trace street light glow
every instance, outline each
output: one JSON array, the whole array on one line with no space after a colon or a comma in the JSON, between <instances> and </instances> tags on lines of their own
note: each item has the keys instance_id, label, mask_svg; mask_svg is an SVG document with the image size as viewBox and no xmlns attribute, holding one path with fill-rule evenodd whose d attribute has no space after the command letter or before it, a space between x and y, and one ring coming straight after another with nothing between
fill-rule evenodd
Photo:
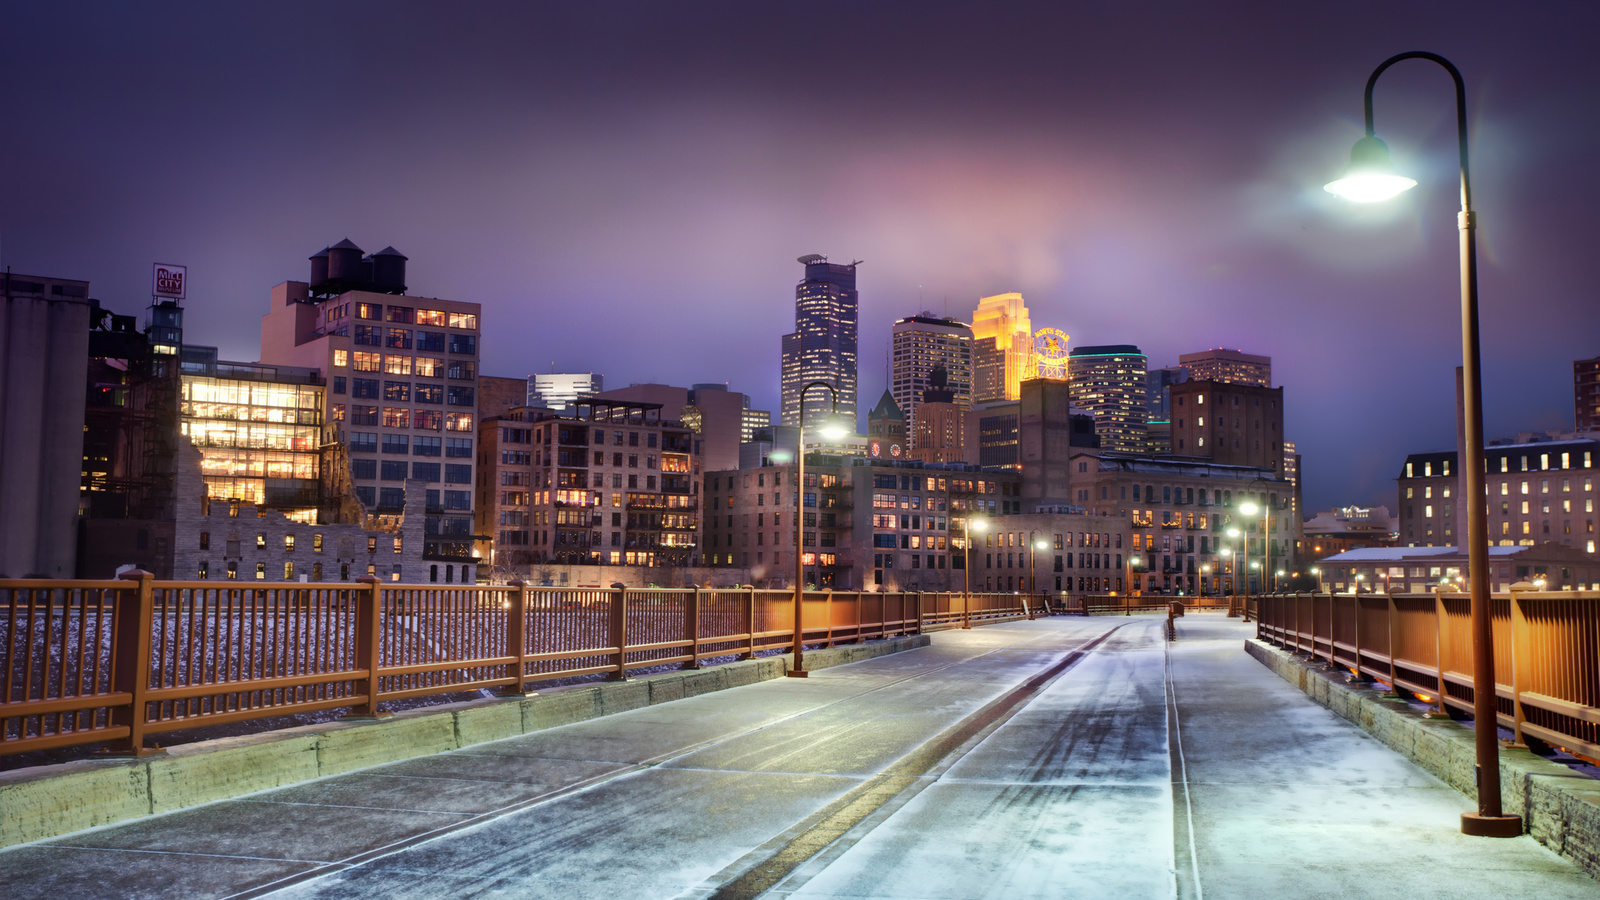
<instances>
[{"instance_id":1,"label":"street light glow","mask_svg":"<svg viewBox=\"0 0 1600 900\"><path fill-rule=\"evenodd\" d=\"M1379 202L1390 199L1417 185L1416 180L1397 174L1394 170L1386 144L1374 136L1369 135L1357 141L1351 152L1351 162L1340 178L1325 185L1325 190L1352 202L1362 203Z\"/></svg>"},{"instance_id":2,"label":"street light glow","mask_svg":"<svg viewBox=\"0 0 1600 900\"><path fill-rule=\"evenodd\" d=\"M824 438L831 441L837 441L847 436L851 431L838 415L831 415L822 421L817 432Z\"/></svg>"},{"instance_id":3,"label":"street light glow","mask_svg":"<svg viewBox=\"0 0 1600 900\"><path fill-rule=\"evenodd\" d=\"M1252 516L1261 510L1254 502L1246 501L1240 505L1239 510L1241 514L1248 516Z\"/></svg>"}]
</instances>

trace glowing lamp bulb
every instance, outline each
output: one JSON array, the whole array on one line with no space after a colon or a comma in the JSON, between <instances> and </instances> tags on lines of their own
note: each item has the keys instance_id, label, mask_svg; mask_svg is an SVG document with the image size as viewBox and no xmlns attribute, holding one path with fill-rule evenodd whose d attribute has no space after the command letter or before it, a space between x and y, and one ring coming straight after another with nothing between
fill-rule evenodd
<instances>
[{"instance_id":1,"label":"glowing lamp bulb","mask_svg":"<svg viewBox=\"0 0 1600 900\"><path fill-rule=\"evenodd\" d=\"M1417 185L1415 180L1395 173L1387 146L1374 136L1367 136L1356 142L1351 152L1351 162L1340 178L1325 185L1324 190L1353 202L1366 203L1388 200Z\"/></svg>"}]
</instances>

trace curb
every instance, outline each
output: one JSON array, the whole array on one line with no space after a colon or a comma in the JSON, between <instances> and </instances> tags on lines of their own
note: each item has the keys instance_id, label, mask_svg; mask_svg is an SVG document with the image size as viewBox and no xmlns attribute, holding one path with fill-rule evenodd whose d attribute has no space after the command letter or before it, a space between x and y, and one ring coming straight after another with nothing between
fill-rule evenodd
<instances>
[{"instance_id":1,"label":"curb","mask_svg":"<svg viewBox=\"0 0 1600 900\"><path fill-rule=\"evenodd\" d=\"M1244 641L1246 652L1330 711L1356 725L1475 802L1476 798L1474 737L1471 731L1448 719L1427 719L1404 701L1364 685L1339 683L1298 657L1256 638ZM1592 876L1600 878L1600 782L1526 750L1502 747L1499 753L1503 810L1522 815L1525 832L1553 851L1577 864Z\"/></svg>"},{"instance_id":2,"label":"curb","mask_svg":"<svg viewBox=\"0 0 1600 900\"><path fill-rule=\"evenodd\" d=\"M792 664L790 654L731 662L702 669L666 672L633 680L556 688L523 698L495 698L407 710L380 721L338 721L180 745L148 757L82 761L0 772L0 847L6 847L381 765L513 737L635 709L783 677ZM927 646L931 638L920 634L806 651L807 669L818 670Z\"/></svg>"}]
</instances>

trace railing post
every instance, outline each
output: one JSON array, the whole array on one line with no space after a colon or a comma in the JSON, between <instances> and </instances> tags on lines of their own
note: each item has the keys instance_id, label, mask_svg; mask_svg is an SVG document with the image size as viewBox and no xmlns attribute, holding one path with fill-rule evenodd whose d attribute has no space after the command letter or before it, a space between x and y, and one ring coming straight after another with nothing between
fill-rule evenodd
<instances>
[{"instance_id":1,"label":"railing post","mask_svg":"<svg viewBox=\"0 0 1600 900\"><path fill-rule=\"evenodd\" d=\"M1336 666L1336 625L1337 619L1336 608L1336 604L1330 602L1329 629L1328 636L1329 640L1328 663L1330 667ZM1314 594L1312 604L1314 613L1315 602Z\"/></svg>"},{"instance_id":2,"label":"railing post","mask_svg":"<svg viewBox=\"0 0 1600 900\"><path fill-rule=\"evenodd\" d=\"M916 605L916 612L917 624L915 633L920 634L925 633L925 620L926 616L923 601L923 596L921 592L918 592L915 597ZM900 591L900 604L903 612L906 605L906 591Z\"/></svg>"},{"instance_id":3,"label":"railing post","mask_svg":"<svg viewBox=\"0 0 1600 900\"><path fill-rule=\"evenodd\" d=\"M112 708L111 725L128 727L130 736L113 744L113 753L138 756L162 751L146 750L143 745L148 716L146 696L152 671L151 656L153 617L153 574L147 571L135 569L121 573L119 579L138 582L117 592L115 615L115 631L113 691L131 694L128 706Z\"/></svg>"},{"instance_id":4,"label":"railing post","mask_svg":"<svg viewBox=\"0 0 1600 900\"><path fill-rule=\"evenodd\" d=\"M506 655L514 660L507 667L507 676L513 679L511 683L503 687L500 692L504 696L532 696L524 692L526 644L527 594L525 582L516 578L507 585L513 589L507 601L505 643Z\"/></svg>"},{"instance_id":5,"label":"railing post","mask_svg":"<svg viewBox=\"0 0 1600 900\"><path fill-rule=\"evenodd\" d=\"M361 680L361 690L366 698L365 702L352 709L345 718L379 718L387 716L378 710L380 687L379 673L381 664L381 581L376 575L366 574L353 579L361 586L350 590L356 609L356 659L366 673Z\"/></svg>"},{"instance_id":6,"label":"railing post","mask_svg":"<svg viewBox=\"0 0 1600 900\"><path fill-rule=\"evenodd\" d=\"M690 659L683 663L681 669L700 669L700 622L701 588L696 586L688 599L688 605L685 611L687 637L690 643Z\"/></svg>"},{"instance_id":7,"label":"railing post","mask_svg":"<svg viewBox=\"0 0 1600 900\"><path fill-rule=\"evenodd\" d=\"M855 643L862 643L865 639L863 635L863 628L865 593L863 590L856 592L856 616ZM880 633L887 629L880 628ZM880 612L880 618L883 618L881 611Z\"/></svg>"},{"instance_id":8,"label":"railing post","mask_svg":"<svg viewBox=\"0 0 1600 900\"><path fill-rule=\"evenodd\" d=\"M1358 681L1362 679L1362 642L1361 611L1358 603L1353 605L1352 614L1353 618L1354 662L1355 676ZM1329 595L1332 597L1337 595Z\"/></svg>"},{"instance_id":9,"label":"railing post","mask_svg":"<svg viewBox=\"0 0 1600 900\"><path fill-rule=\"evenodd\" d=\"M627 604L626 587L621 582L612 584L611 599L611 640L616 648L614 666L615 670L606 674L606 681L628 681L626 661L627 647Z\"/></svg>"},{"instance_id":10,"label":"railing post","mask_svg":"<svg viewBox=\"0 0 1600 900\"><path fill-rule=\"evenodd\" d=\"M1519 747L1526 745L1523 733L1524 711L1521 698L1523 694L1531 689L1531 664L1532 656L1530 631L1521 596L1527 589L1524 581L1511 585L1509 601L1512 631L1511 639L1512 673L1511 682L1514 710L1514 744Z\"/></svg>"},{"instance_id":11,"label":"railing post","mask_svg":"<svg viewBox=\"0 0 1600 900\"><path fill-rule=\"evenodd\" d=\"M962 629L967 630L971 630L971 595L967 592L963 592L963 604Z\"/></svg>"},{"instance_id":12,"label":"railing post","mask_svg":"<svg viewBox=\"0 0 1600 900\"><path fill-rule=\"evenodd\" d=\"M824 612L826 624L826 629L823 646L828 647L834 646L833 634L834 629L832 609L833 605L833 590L830 586L824 593Z\"/></svg>"},{"instance_id":13,"label":"railing post","mask_svg":"<svg viewBox=\"0 0 1600 900\"><path fill-rule=\"evenodd\" d=\"M756 591L753 585L747 591L745 610L745 631L748 636L747 650L741 655L740 659L754 659L756 652L756 603L755 599Z\"/></svg>"},{"instance_id":14,"label":"railing post","mask_svg":"<svg viewBox=\"0 0 1600 900\"><path fill-rule=\"evenodd\" d=\"M1449 645L1448 621L1440 589L1436 584L1434 590L1436 625L1435 629L1437 680L1436 711L1442 713L1446 711L1445 697L1447 686L1445 677L1447 652Z\"/></svg>"},{"instance_id":15,"label":"railing post","mask_svg":"<svg viewBox=\"0 0 1600 900\"><path fill-rule=\"evenodd\" d=\"M1392 595L1386 594L1387 607L1388 651L1390 676L1389 681L1391 693L1398 693L1397 679L1396 624L1398 615L1397 608ZM1355 597L1359 598L1359 586Z\"/></svg>"}]
</instances>

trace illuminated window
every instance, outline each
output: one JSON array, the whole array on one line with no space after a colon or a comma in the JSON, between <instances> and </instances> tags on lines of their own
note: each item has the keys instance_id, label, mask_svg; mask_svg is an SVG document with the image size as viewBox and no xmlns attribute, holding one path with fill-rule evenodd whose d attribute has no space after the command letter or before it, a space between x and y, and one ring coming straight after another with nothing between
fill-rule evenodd
<instances>
[{"instance_id":1,"label":"illuminated window","mask_svg":"<svg viewBox=\"0 0 1600 900\"><path fill-rule=\"evenodd\" d=\"M348 364L348 359L349 351L342 349L335 349L333 352L333 365L336 367L346 367Z\"/></svg>"},{"instance_id":2,"label":"illuminated window","mask_svg":"<svg viewBox=\"0 0 1600 900\"><path fill-rule=\"evenodd\" d=\"M441 378L445 377L445 365L444 360L430 357L415 357L414 370L415 375L422 377Z\"/></svg>"},{"instance_id":3,"label":"illuminated window","mask_svg":"<svg viewBox=\"0 0 1600 900\"><path fill-rule=\"evenodd\" d=\"M388 374L408 376L412 374L412 357L403 355L386 355L384 359L384 372Z\"/></svg>"},{"instance_id":4,"label":"illuminated window","mask_svg":"<svg viewBox=\"0 0 1600 900\"><path fill-rule=\"evenodd\" d=\"M417 309L415 315L415 324L421 325L438 326L445 326L447 321L446 315L443 311L423 309Z\"/></svg>"},{"instance_id":5,"label":"illuminated window","mask_svg":"<svg viewBox=\"0 0 1600 900\"><path fill-rule=\"evenodd\" d=\"M266 562L258 562L256 565L256 580L265 580L266 576Z\"/></svg>"},{"instance_id":6,"label":"illuminated window","mask_svg":"<svg viewBox=\"0 0 1600 900\"><path fill-rule=\"evenodd\" d=\"M478 324L477 315L473 314L452 312L448 314L448 327L455 328L474 330L478 329Z\"/></svg>"},{"instance_id":7,"label":"illuminated window","mask_svg":"<svg viewBox=\"0 0 1600 900\"><path fill-rule=\"evenodd\" d=\"M293 534L286 534L284 537L285 552L292 552L295 550L296 540L296 536Z\"/></svg>"}]
</instances>

